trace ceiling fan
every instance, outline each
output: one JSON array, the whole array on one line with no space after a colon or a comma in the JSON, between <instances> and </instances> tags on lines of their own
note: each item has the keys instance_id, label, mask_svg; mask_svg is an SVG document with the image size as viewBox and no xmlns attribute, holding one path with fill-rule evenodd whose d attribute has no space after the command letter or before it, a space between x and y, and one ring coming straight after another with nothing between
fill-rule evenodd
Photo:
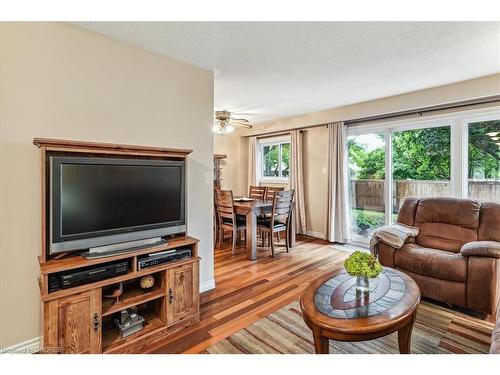
<instances>
[{"instance_id":1,"label":"ceiling fan","mask_svg":"<svg viewBox=\"0 0 500 375\"><path fill-rule=\"evenodd\" d=\"M239 127L247 129L251 129L252 127L247 119L239 118L232 118L230 111L215 111L215 122L213 128L212 126L212 131L217 134L221 135L228 134L232 133L235 129L235 127Z\"/></svg>"}]
</instances>

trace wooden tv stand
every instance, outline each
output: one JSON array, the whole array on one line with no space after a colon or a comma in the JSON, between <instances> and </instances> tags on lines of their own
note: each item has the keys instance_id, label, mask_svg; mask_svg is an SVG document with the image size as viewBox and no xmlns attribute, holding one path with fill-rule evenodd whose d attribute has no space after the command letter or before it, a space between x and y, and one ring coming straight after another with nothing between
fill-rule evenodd
<instances>
[{"instance_id":1,"label":"wooden tv stand","mask_svg":"<svg viewBox=\"0 0 500 375\"><path fill-rule=\"evenodd\" d=\"M146 351L148 346L187 326L199 321L199 269L198 240L188 236L179 236L167 239L168 243L152 247L140 248L130 252L104 258L86 259L80 255L69 255L56 259L50 259L47 252L49 199L48 195L49 161L50 155L61 155L82 154L99 157L116 155L122 157L180 160L185 159L192 150L167 149L163 148L45 139L35 139L33 143L41 149L42 181L42 230L41 253L39 257L40 273L39 282L41 297L43 320L43 353L138 353ZM51 274L107 263L115 261L128 261L129 270L127 274L67 289L62 289L49 293L48 281ZM177 248L191 248L192 257L158 265L142 270L137 268L137 258L143 255L170 250ZM147 319L142 330L122 339L114 323L114 319L118 318L120 311L137 305L140 315ZM154 286L147 290L140 288L139 283L140 278L147 275L152 275L155 281ZM111 292L121 284L124 292L119 299L105 297Z\"/></svg>"}]
</instances>

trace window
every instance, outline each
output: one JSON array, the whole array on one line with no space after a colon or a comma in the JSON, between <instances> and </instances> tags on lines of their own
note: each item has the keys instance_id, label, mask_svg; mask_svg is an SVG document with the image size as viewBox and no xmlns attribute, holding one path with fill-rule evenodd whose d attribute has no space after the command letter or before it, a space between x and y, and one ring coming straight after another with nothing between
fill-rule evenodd
<instances>
[{"instance_id":1,"label":"window","mask_svg":"<svg viewBox=\"0 0 500 375\"><path fill-rule=\"evenodd\" d=\"M471 198L492 201L500 201L500 120L491 120L489 121L474 122L468 124L468 163L467 167L468 189L468 196Z\"/></svg>"},{"instance_id":2,"label":"window","mask_svg":"<svg viewBox=\"0 0 500 375\"><path fill-rule=\"evenodd\" d=\"M350 227L351 241L367 244L374 230L383 225L387 225L396 221L400 205L405 198L410 196L423 197L452 196L500 202L500 106L489 109L478 109L417 119L396 121L384 124L360 124L348 128L347 147Z\"/></svg>"},{"instance_id":3,"label":"window","mask_svg":"<svg viewBox=\"0 0 500 375\"><path fill-rule=\"evenodd\" d=\"M264 139L259 141L260 155L260 179L266 181L288 181L290 171L289 167L290 151L290 142L288 137L276 139Z\"/></svg>"}]
</instances>

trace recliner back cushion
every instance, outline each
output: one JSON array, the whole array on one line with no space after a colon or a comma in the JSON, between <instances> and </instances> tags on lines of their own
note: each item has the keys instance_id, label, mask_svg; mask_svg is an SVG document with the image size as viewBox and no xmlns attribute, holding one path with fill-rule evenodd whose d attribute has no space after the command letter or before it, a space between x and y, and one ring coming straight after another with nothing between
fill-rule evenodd
<instances>
[{"instance_id":1,"label":"recliner back cushion","mask_svg":"<svg viewBox=\"0 0 500 375\"><path fill-rule=\"evenodd\" d=\"M419 234L416 239L416 243L425 247L438 249L458 253L463 245L468 242L477 241L477 234L479 223L480 204L475 200L452 198L424 198L419 201L415 217L415 226L419 228Z\"/></svg>"},{"instance_id":2,"label":"recliner back cushion","mask_svg":"<svg viewBox=\"0 0 500 375\"><path fill-rule=\"evenodd\" d=\"M398 217L397 222L410 226L414 226L415 216L417 205L418 207L419 198L413 197L408 197L403 200L399 209Z\"/></svg>"},{"instance_id":3,"label":"recliner back cushion","mask_svg":"<svg viewBox=\"0 0 500 375\"><path fill-rule=\"evenodd\" d=\"M500 241L500 204L491 202L486 202L481 205L480 214L480 221L478 233L478 241Z\"/></svg>"}]
</instances>

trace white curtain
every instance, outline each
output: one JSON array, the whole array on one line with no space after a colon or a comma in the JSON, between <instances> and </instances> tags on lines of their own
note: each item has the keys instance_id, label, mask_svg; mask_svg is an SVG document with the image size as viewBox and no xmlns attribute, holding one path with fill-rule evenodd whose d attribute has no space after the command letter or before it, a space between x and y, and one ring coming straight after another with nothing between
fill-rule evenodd
<instances>
[{"instance_id":1,"label":"white curtain","mask_svg":"<svg viewBox=\"0 0 500 375\"><path fill-rule=\"evenodd\" d=\"M342 121L328 124L329 139L328 144L328 198L326 228L326 239L331 242L336 242L345 243L348 239L349 218L347 214L347 202L348 198L347 193L347 174L346 127Z\"/></svg>"},{"instance_id":2,"label":"white curtain","mask_svg":"<svg viewBox=\"0 0 500 375\"><path fill-rule=\"evenodd\" d=\"M290 151L290 188L295 190L295 213L296 233L306 233L306 219L305 214L304 191L304 174L303 161L302 132L298 130L293 130L290 134L291 138Z\"/></svg>"},{"instance_id":3,"label":"white curtain","mask_svg":"<svg viewBox=\"0 0 500 375\"><path fill-rule=\"evenodd\" d=\"M257 185L256 178L256 144L257 142L256 137L249 137L248 140L248 178L247 190L249 185ZM243 193L247 195L247 192Z\"/></svg>"}]
</instances>

